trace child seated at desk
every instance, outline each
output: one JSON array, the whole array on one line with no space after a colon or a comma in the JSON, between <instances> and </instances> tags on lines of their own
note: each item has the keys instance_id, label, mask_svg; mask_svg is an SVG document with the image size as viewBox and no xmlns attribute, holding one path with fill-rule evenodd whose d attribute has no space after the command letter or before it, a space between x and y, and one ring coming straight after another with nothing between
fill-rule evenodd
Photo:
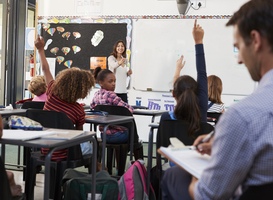
<instances>
[{"instance_id":1,"label":"child seated at desk","mask_svg":"<svg viewBox=\"0 0 273 200\"><path fill-rule=\"evenodd\" d=\"M198 131L200 127L199 126L200 121L206 122L207 120L208 91L207 82L206 67L203 44L204 30L197 23L197 19L195 21L192 34L195 42L196 57L197 79L197 83L193 78L189 76L185 75L179 77L180 72L184 66L183 57L182 57L177 61L175 74L174 79L175 83L174 84L173 96L174 96L177 102L174 112L167 113L162 115L161 120L168 119L172 119L174 120L179 119L187 121L190 124L189 129L189 136L192 137L194 132ZM162 192L162 199L168 199L169 192L172 191L169 182L173 176L169 176L169 172L180 167L175 166L170 169L166 170L162 178L161 186ZM185 171L181 169L181 178L183 175L183 180L178 182L181 186L181 194L184 195L179 197L186 200L190 200L191 198L188 191L188 187L191 181L191 175Z\"/></svg>"},{"instance_id":2,"label":"child seated at desk","mask_svg":"<svg viewBox=\"0 0 273 200\"><path fill-rule=\"evenodd\" d=\"M94 95L94 97L90 105L91 109L95 108L96 106L100 104L105 105L110 105L123 106L127 108L132 114L134 110L134 108L126 103L114 92L116 79L114 73L108 69L104 69L99 72L97 76L97 81L100 85L101 89L97 91ZM118 144L127 142L129 137L129 133L128 129L120 127L112 126L110 126L107 131L106 139L106 143L118 143ZM135 160L139 159L140 158L139 153L139 149L135 149L137 150L134 150L134 154ZM99 128L101 132L101 137L103 140L103 128L101 125ZM118 160L118 154L119 156L118 150L115 150L116 154L117 162ZM118 170L118 165L117 168Z\"/></svg>"},{"instance_id":3,"label":"child seated at desk","mask_svg":"<svg viewBox=\"0 0 273 200\"><path fill-rule=\"evenodd\" d=\"M40 101L45 102L47 98L46 91L47 88L46 83L44 77L45 76L39 75L32 78L29 84L28 89L31 93L35 95L35 97L31 100L34 101Z\"/></svg>"},{"instance_id":4,"label":"child seated at desk","mask_svg":"<svg viewBox=\"0 0 273 200\"><path fill-rule=\"evenodd\" d=\"M195 42L196 56L197 82L191 77L187 75L180 76L180 72L183 68L185 64L183 61L183 56L177 60L176 64L176 68L174 78L174 83L173 96L178 104L175 107L174 111L169 112L162 115L160 121L168 119L172 119L174 120L178 119L187 121L189 124L189 136L192 136L193 133L199 130L199 125L200 121L207 122L207 111L208 93L207 80L205 59L204 55L203 42L204 31L200 26L196 24L197 22L195 21L193 32L193 37Z\"/></svg>"},{"instance_id":5,"label":"child seated at desk","mask_svg":"<svg viewBox=\"0 0 273 200\"><path fill-rule=\"evenodd\" d=\"M35 42L35 45L38 50L39 55L41 64L45 79L46 84L48 85L47 94L47 100L45 103L44 110L52 110L65 113L71 120L75 125L77 130L83 130L83 125L85 122L85 115L84 108L77 101L78 99L82 99L86 97L94 84L94 80L93 76L90 71L84 70L77 68L72 68L63 70L56 75L56 80L54 80L50 71L48 63L45 56L44 47L45 43L43 37L38 36ZM56 161L65 160L67 156L67 149L61 149L63 150L55 151L52 155L52 160ZM42 149L42 154L46 155L49 149ZM97 162L97 169L102 167Z\"/></svg>"},{"instance_id":6,"label":"child seated at desk","mask_svg":"<svg viewBox=\"0 0 273 200\"><path fill-rule=\"evenodd\" d=\"M120 97L118 97L114 91L115 89L115 84L116 80L115 76L113 72L107 69L104 69L99 72L97 76L97 81L100 85L101 89L94 94L94 97L90 105L92 109L97 105L101 104L102 105L112 105L123 106L127 108L132 114L134 110L135 109L123 101ZM108 143L125 143L128 141L128 137L129 133L128 129L114 126L112 126L108 129L106 139L107 144ZM100 126L99 128L101 132L101 137L103 140L103 127Z\"/></svg>"},{"instance_id":7,"label":"child seated at desk","mask_svg":"<svg viewBox=\"0 0 273 200\"><path fill-rule=\"evenodd\" d=\"M225 111L224 104L221 100L222 87L222 83L221 79L217 76L213 75L209 75L207 79L208 79L208 100L209 98L208 104L208 108L207 112L211 112L222 113Z\"/></svg>"}]
</instances>

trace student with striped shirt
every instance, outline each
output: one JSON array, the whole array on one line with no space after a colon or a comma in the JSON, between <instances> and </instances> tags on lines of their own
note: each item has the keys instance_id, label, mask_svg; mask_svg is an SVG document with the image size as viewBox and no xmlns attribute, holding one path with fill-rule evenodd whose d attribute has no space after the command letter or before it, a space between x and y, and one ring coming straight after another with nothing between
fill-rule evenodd
<instances>
[{"instance_id":1,"label":"student with striped shirt","mask_svg":"<svg viewBox=\"0 0 273 200\"><path fill-rule=\"evenodd\" d=\"M217 76L213 75L209 75L207 79L208 83L208 108L207 112L211 112L222 113L226 110L224 108L224 104L221 100L222 87L222 83L221 79Z\"/></svg>"},{"instance_id":2,"label":"student with striped shirt","mask_svg":"<svg viewBox=\"0 0 273 200\"><path fill-rule=\"evenodd\" d=\"M41 64L45 79L46 85L48 85L47 92L47 99L45 103L44 110L52 110L65 113L71 120L74 123L77 130L83 130L83 125L85 122L85 114L84 109L77 101L78 99L82 99L86 97L89 92L94 84L94 80L93 76L90 71L73 68L63 70L56 75L56 80L54 80L50 71L49 66L46 59L44 51L44 45L45 43L43 37L38 36L35 42L35 45L38 50L39 55ZM65 160L67 156L67 149L62 149L54 152L52 156L52 160L56 161ZM49 149L42 149L42 154L46 155Z\"/></svg>"}]
</instances>

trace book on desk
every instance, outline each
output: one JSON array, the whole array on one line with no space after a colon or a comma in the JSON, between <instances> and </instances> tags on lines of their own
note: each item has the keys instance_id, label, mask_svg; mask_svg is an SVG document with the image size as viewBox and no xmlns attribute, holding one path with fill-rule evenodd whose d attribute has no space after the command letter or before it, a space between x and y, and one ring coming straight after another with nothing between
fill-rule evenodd
<instances>
[{"instance_id":1,"label":"book on desk","mask_svg":"<svg viewBox=\"0 0 273 200\"><path fill-rule=\"evenodd\" d=\"M201 175L204 170L208 165L210 157L209 155L202 155L196 151L194 150L186 149L174 150L168 147L169 148L164 147L160 147L158 150L158 154L159 153L176 164L177 165L199 179Z\"/></svg>"},{"instance_id":2,"label":"book on desk","mask_svg":"<svg viewBox=\"0 0 273 200\"><path fill-rule=\"evenodd\" d=\"M43 139L48 139L65 140L69 140L79 136L83 134L85 132L82 130L63 130L59 129L61 130L51 129L47 129L47 131L55 132L53 134L40 137Z\"/></svg>"},{"instance_id":3,"label":"book on desk","mask_svg":"<svg viewBox=\"0 0 273 200\"><path fill-rule=\"evenodd\" d=\"M70 130L48 129L45 131L31 131L16 129L4 129L2 139L16 140L20 140L24 141L29 140L41 138L44 139L64 140L68 140L79 136L83 134L85 132L81 130Z\"/></svg>"}]
</instances>

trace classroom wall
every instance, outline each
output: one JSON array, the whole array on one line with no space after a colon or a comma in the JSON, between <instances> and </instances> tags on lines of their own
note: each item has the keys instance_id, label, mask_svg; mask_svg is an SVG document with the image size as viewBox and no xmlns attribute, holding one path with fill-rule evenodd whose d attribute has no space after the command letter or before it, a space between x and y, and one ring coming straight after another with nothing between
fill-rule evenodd
<instances>
[{"instance_id":1,"label":"classroom wall","mask_svg":"<svg viewBox=\"0 0 273 200\"><path fill-rule=\"evenodd\" d=\"M102 4L102 7L100 15L130 15L134 16L139 15L178 15L178 13L175 0L139 0L135 1L131 0L101 0ZM155 109L168 110L172 110L175 104L170 92L163 93L163 92L148 92L134 90L131 84L128 90L129 104L133 105L140 104L143 106L148 106ZM79 16L75 8L76 3L82 0L38 0L38 16ZM206 0L206 7L198 10L190 9L187 15L231 15L243 4L248 0ZM151 117L135 116L136 122L137 124L139 137L144 141L148 141L148 134L149 130L148 125L150 123ZM242 96L222 95L222 100L225 104L227 108L246 96ZM79 101L89 104L96 89L94 89L86 99ZM155 121L159 121L159 117L157 117ZM89 128L89 126L85 126L85 130ZM132 49L132 60L134 55ZM134 73L134 66L131 67ZM132 40L134 40L134 35L132 35Z\"/></svg>"},{"instance_id":2,"label":"classroom wall","mask_svg":"<svg viewBox=\"0 0 273 200\"><path fill-rule=\"evenodd\" d=\"M175 15L179 14L177 10L176 4L176 0L100 0L102 1L97 0L103 4L102 9L102 15ZM37 0L38 4L38 16L76 16L77 14L75 10L75 3L82 0ZM206 0L206 4L205 8L201 8L197 10L190 9L187 15L230 15L240 7L244 3L248 0Z\"/></svg>"}]
</instances>

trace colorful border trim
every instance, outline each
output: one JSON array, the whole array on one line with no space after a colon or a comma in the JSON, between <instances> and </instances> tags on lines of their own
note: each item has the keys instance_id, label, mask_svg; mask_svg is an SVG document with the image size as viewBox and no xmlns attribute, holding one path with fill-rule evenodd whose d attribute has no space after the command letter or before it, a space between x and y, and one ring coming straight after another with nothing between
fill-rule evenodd
<instances>
[{"instance_id":1,"label":"colorful border trim","mask_svg":"<svg viewBox=\"0 0 273 200\"><path fill-rule=\"evenodd\" d=\"M93 22L89 22L95 19L101 19L99 18L106 19L196 19L194 18L201 19L229 19L233 16L231 15L218 15L208 16L188 15L152 15L135 16L127 15L119 15L121 16L115 15L99 15L97 16L40 16L39 15L38 20L43 20L43 19L55 21L64 21L64 19L66 23L72 23L74 22L83 23L87 22L91 23Z\"/></svg>"}]
</instances>

